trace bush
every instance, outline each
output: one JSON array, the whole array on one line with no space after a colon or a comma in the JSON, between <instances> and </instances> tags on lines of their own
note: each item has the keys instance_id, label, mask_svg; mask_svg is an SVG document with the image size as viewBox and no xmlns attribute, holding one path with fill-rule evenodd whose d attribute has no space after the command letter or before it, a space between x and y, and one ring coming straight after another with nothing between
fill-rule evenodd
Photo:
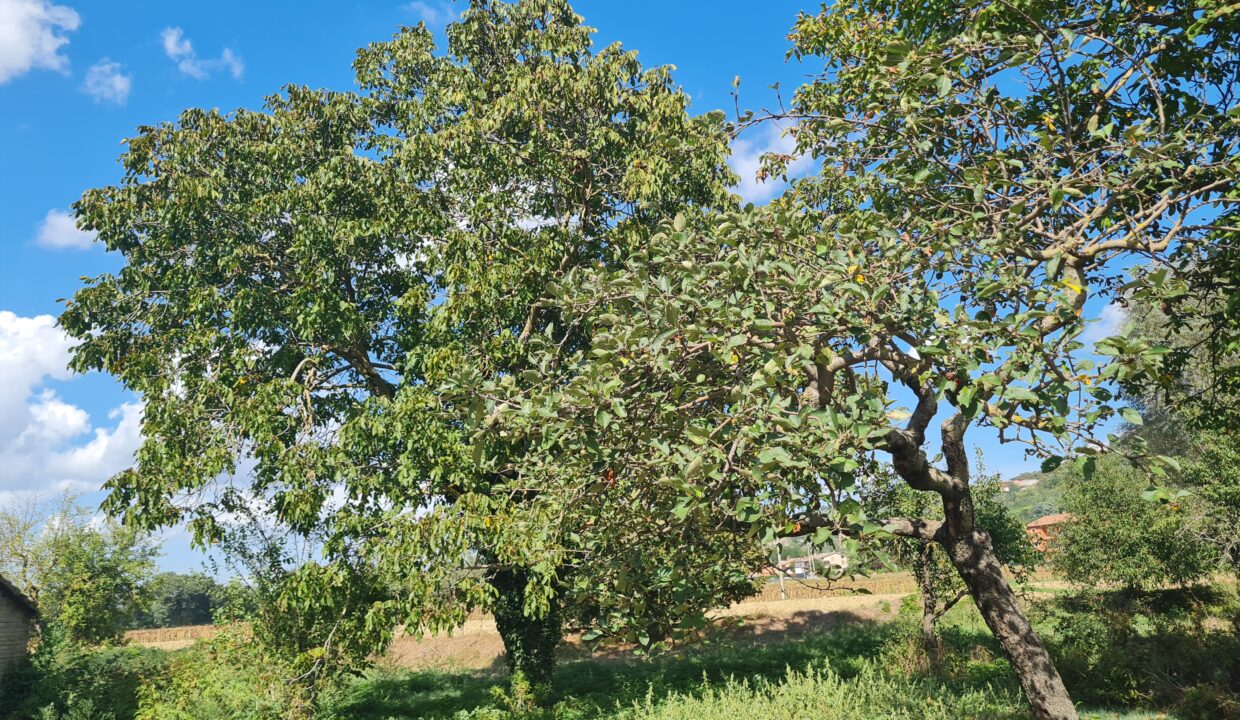
<instances>
[{"instance_id":1,"label":"bush","mask_svg":"<svg viewBox=\"0 0 1240 720\"><path fill-rule=\"evenodd\" d=\"M243 628L235 626L170 657L167 672L149 682L143 689L138 720L278 720L311 716L311 706L300 683L291 682L293 675L289 668L263 652Z\"/></svg>"},{"instance_id":2,"label":"bush","mask_svg":"<svg viewBox=\"0 0 1240 720\"><path fill-rule=\"evenodd\" d=\"M1152 502L1141 497L1149 482L1121 458L1107 455L1099 460L1093 478L1072 477L1067 483L1063 502L1064 510L1075 517L1063 529L1053 544L1052 563L1066 578L1083 586L1112 583L1133 589L1153 589L1169 583L1185 584L1203 579L1218 566L1218 552L1192 531L1189 522L1193 516L1181 504Z\"/></svg>"},{"instance_id":3,"label":"bush","mask_svg":"<svg viewBox=\"0 0 1240 720\"><path fill-rule=\"evenodd\" d=\"M90 648L53 640L44 643L26 664L7 674L0 686L0 717L11 720L74 718L83 717L131 720L137 716L141 686L165 673L169 656L163 651L131 646L109 646Z\"/></svg>"},{"instance_id":4,"label":"bush","mask_svg":"<svg viewBox=\"0 0 1240 720\"><path fill-rule=\"evenodd\" d=\"M1061 597L1043 606L1052 631L1049 636L1061 672L1077 701L1107 705L1154 707L1177 707L1186 719L1240 718L1240 634L1221 620L1237 613L1236 597L1218 588L1199 587L1151 592L1090 593Z\"/></svg>"}]
</instances>

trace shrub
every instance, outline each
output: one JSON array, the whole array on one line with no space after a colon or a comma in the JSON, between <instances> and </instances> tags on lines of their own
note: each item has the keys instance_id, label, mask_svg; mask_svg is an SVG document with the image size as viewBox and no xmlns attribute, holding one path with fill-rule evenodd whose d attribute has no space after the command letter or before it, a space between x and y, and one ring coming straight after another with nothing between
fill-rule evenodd
<instances>
[{"instance_id":1,"label":"shrub","mask_svg":"<svg viewBox=\"0 0 1240 720\"><path fill-rule=\"evenodd\" d=\"M1066 484L1062 507L1075 518L1064 527L1054 544L1051 559L1056 569L1071 581L1091 587L1099 583L1113 583L1134 589L1152 589L1168 583L1189 583L1202 579L1218 565L1217 551L1192 531L1188 523L1192 515L1177 503L1164 504L1142 499L1149 481L1119 457L1107 456L1100 459L1092 479L1073 477Z\"/></svg>"},{"instance_id":2,"label":"shrub","mask_svg":"<svg viewBox=\"0 0 1240 720\"><path fill-rule=\"evenodd\" d=\"M277 720L310 716L311 707L301 684L292 682L293 675L287 666L263 652L243 627L235 626L170 657L167 672L143 686L138 720Z\"/></svg>"},{"instance_id":3,"label":"shrub","mask_svg":"<svg viewBox=\"0 0 1240 720\"><path fill-rule=\"evenodd\" d=\"M30 718L112 718L116 720L131 720L137 716L140 688L165 672L168 660L164 651L132 646L109 646L90 648L50 639L43 643L29 662L15 671L7 674L0 688L0 717L15 720Z\"/></svg>"},{"instance_id":4,"label":"shrub","mask_svg":"<svg viewBox=\"0 0 1240 720\"><path fill-rule=\"evenodd\" d=\"M1196 588L1148 592L1086 593L1059 598L1044 605L1059 669L1078 701L1108 705L1156 707L1178 707L1185 718L1240 718L1240 635L1220 620L1237 612L1235 596L1218 588Z\"/></svg>"}]
</instances>

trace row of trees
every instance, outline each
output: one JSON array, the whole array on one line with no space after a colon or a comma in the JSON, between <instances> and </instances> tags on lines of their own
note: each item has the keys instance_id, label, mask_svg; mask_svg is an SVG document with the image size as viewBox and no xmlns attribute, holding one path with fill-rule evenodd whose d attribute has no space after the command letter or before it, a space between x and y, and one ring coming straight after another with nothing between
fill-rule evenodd
<instances>
[{"instance_id":1,"label":"row of trees","mask_svg":"<svg viewBox=\"0 0 1240 720\"><path fill-rule=\"evenodd\" d=\"M1117 417L1140 419L1116 388L1171 384L1185 373L1171 345L1127 336L1085 347L1086 304L1152 297L1178 316L1214 322L1213 306L1179 302L1188 286L1234 277L1236 8L1208 1L1137 7L1117 2L965 4L850 0L796 18L792 51L822 67L778 113L691 116L667 68L645 69L619 45L594 50L588 30L563 0L475 1L449 30L445 55L421 26L358 52L356 93L289 87L261 112L191 112L130 139L120 183L88 191L77 205L80 222L123 259L121 271L94 278L69 301L60 322L78 340L73 367L108 371L145 399L144 442L133 468L112 479L106 509L136 528L187 522L199 543L246 547L233 520L245 513L314 548L315 560L275 573L289 631L273 634L314 678L380 649L398 624L418 633L451 627L480 605L495 612L516 686L542 692L566 624L656 648L699 626L705 611L749 591L746 574L763 561L762 545L781 537L850 538L860 550L898 537L938 549L997 637L1038 718L1076 718L1073 702L1004 576L966 447L970 430L988 427L1054 465L1069 458L1087 476L1112 444L1097 428ZM766 208L739 207L725 162L730 134L772 119L788 122L798 149L821 166ZM867 479L894 476L912 501L877 507L864 501ZM1145 445L1123 451L1155 480L1176 466ZM769 155L764 173L781 175L792 156Z\"/></svg>"}]
</instances>

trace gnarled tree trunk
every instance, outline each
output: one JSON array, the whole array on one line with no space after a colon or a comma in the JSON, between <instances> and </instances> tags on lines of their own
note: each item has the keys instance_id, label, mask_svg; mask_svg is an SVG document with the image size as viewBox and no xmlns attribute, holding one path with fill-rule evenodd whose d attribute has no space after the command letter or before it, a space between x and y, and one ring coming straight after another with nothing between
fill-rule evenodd
<instances>
[{"instance_id":1,"label":"gnarled tree trunk","mask_svg":"<svg viewBox=\"0 0 1240 720\"><path fill-rule=\"evenodd\" d=\"M942 422L942 451L947 468L938 468L928 460L923 448L926 428L938 409L937 396L932 388L906 376L905 381L918 396L918 404L905 429L893 429L887 437L886 449L891 454L893 469L913 489L937 494L942 502L944 521L938 522L915 518L890 518L888 524L896 535L937 542L942 546L962 579L988 627L999 642L1015 673L1036 718L1040 720L1077 720L1078 716L1070 696L1046 648L1023 612L1013 591L1007 583L988 534L976 527L967 450L963 439L970 422L959 410Z\"/></svg>"},{"instance_id":2,"label":"gnarled tree trunk","mask_svg":"<svg viewBox=\"0 0 1240 720\"><path fill-rule=\"evenodd\" d=\"M1078 716L1068 692L1046 648L1025 615L1014 592L1004 577L1001 565L996 557L989 537L984 531L974 530L953 538L945 538L942 542L987 625L1001 645L1038 720L1077 720Z\"/></svg>"}]
</instances>

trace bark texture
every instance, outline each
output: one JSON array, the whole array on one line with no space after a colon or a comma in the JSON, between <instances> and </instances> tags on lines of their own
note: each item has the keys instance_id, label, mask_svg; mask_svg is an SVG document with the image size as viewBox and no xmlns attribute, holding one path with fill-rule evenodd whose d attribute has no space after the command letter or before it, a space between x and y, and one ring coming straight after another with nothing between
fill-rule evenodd
<instances>
[{"instance_id":1,"label":"bark texture","mask_svg":"<svg viewBox=\"0 0 1240 720\"><path fill-rule=\"evenodd\" d=\"M1011 664L1036 718L1040 720L1077 720L1078 716L1073 702L1046 648L1032 627L1020 606L1017 597L1003 576L1002 567L996 557L989 536L984 532L975 530L962 536L950 539L944 543L953 564L964 581L986 624L998 640L1005 655Z\"/></svg>"}]
</instances>

